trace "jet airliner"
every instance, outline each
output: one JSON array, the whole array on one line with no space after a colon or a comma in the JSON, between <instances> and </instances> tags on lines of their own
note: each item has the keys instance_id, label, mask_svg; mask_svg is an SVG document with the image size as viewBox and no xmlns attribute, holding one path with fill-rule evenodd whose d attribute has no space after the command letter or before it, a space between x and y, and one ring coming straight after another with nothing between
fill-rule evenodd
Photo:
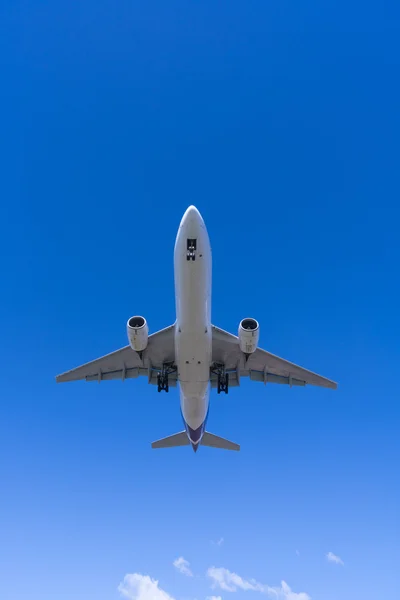
<instances>
[{"instance_id":1,"label":"jet airliner","mask_svg":"<svg viewBox=\"0 0 400 600\"><path fill-rule=\"evenodd\" d=\"M196 207L190 206L183 216L177 233L174 251L174 268L176 319L174 324L150 335L147 320L142 316L132 316L126 323L129 345L57 376L55 381L64 382L76 380L97 381L120 380L147 377L148 383L157 386L158 392L169 392L170 387L179 386L181 412L185 430L152 443L152 448L167 448L191 445L196 452L200 445L239 451L239 445L206 431L209 408L210 388L216 388L218 394L227 393L231 387L239 386L242 377L247 377L252 381L300 386L311 385L336 389L336 383L268 352L258 347L260 327L258 321L253 318L243 318L239 324L237 336L227 332L212 324L211 314L212 257L208 233L203 219Z\"/></svg>"}]
</instances>

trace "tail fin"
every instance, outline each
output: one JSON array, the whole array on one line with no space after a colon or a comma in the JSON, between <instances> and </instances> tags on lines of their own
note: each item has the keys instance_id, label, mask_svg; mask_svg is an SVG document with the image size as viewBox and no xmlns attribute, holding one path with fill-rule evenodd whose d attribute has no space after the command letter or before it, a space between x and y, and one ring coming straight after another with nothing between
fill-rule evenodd
<instances>
[{"instance_id":1,"label":"tail fin","mask_svg":"<svg viewBox=\"0 0 400 600\"><path fill-rule=\"evenodd\" d=\"M208 432L205 432L201 440L201 445L210 447L223 449L236 451L240 451L240 445L218 436Z\"/></svg>"},{"instance_id":2,"label":"tail fin","mask_svg":"<svg viewBox=\"0 0 400 600\"><path fill-rule=\"evenodd\" d=\"M161 439L156 441L151 444L152 448L167 448L190 445L190 443L185 430L178 433Z\"/></svg>"}]
</instances>

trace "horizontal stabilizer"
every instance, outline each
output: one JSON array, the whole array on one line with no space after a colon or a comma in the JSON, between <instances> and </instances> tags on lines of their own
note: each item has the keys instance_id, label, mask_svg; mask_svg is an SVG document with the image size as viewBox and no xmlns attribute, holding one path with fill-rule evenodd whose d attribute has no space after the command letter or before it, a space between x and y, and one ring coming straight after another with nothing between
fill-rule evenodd
<instances>
[{"instance_id":1,"label":"horizontal stabilizer","mask_svg":"<svg viewBox=\"0 0 400 600\"><path fill-rule=\"evenodd\" d=\"M168 448L191 445L190 444L186 431L180 432L153 442L151 445L153 449Z\"/></svg>"},{"instance_id":2,"label":"horizontal stabilizer","mask_svg":"<svg viewBox=\"0 0 400 600\"><path fill-rule=\"evenodd\" d=\"M219 448L228 450L239 451L240 449L240 445L218 436L208 432L205 432L201 440L201 445L215 448Z\"/></svg>"}]
</instances>

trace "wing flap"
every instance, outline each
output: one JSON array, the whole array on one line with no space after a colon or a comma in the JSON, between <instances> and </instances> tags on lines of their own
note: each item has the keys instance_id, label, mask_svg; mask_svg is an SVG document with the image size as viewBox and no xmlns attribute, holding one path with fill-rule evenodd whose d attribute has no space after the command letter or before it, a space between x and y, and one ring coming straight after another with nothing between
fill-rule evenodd
<instances>
[{"instance_id":1,"label":"wing flap","mask_svg":"<svg viewBox=\"0 0 400 600\"><path fill-rule=\"evenodd\" d=\"M139 377L148 377L148 383L152 385L158 385L157 376L159 372L159 368L154 367L149 368L141 367L134 367L136 368L128 369L130 368L108 372L86 376L85 380L88 382L95 382L114 380L135 379ZM175 372L168 375L168 383L170 387L177 387L177 376Z\"/></svg>"}]
</instances>

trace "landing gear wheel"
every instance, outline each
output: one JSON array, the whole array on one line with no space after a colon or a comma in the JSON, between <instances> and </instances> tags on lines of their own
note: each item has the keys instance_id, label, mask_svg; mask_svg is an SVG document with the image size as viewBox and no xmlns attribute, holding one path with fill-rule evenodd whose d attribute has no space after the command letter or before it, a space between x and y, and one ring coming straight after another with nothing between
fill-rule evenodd
<instances>
[{"instance_id":1,"label":"landing gear wheel","mask_svg":"<svg viewBox=\"0 0 400 600\"><path fill-rule=\"evenodd\" d=\"M225 392L225 394L228 394L229 384L229 374L225 373L227 374L219 374L218 377L218 386L217 393L220 394L221 392Z\"/></svg>"},{"instance_id":2,"label":"landing gear wheel","mask_svg":"<svg viewBox=\"0 0 400 600\"><path fill-rule=\"evenodd\" d=\"M172 363L167 363L163 365L163 366L161 371L157 375L157 380L158 392L164 391L169 392L169 380L168 375L176 372L176 366Z\"/></svg>"},{"instance_id":3,"label":"landing gear wheel","mask_svg":"<svg viewBox=\"0 0 400 600\"><path fill-rule=\"evenodd\" d=\"M211 367L211 373L217 376L217 393L225 392L225 394L228 394L229 384L229 373L225 373L225 365L220 363L214 363Z\"/></svg>"},{"instance_id":4,"label":"landing gear wheel","mask_svg":"<svg viewBox=\"0 0 400 600\"><path fill-rule=\"evenodd\" d=\"M158 373L157 378L158 392L165 391L168 393L169 389L168 379L168 375L166 374Z\"/></svg>"}]
</instances>

